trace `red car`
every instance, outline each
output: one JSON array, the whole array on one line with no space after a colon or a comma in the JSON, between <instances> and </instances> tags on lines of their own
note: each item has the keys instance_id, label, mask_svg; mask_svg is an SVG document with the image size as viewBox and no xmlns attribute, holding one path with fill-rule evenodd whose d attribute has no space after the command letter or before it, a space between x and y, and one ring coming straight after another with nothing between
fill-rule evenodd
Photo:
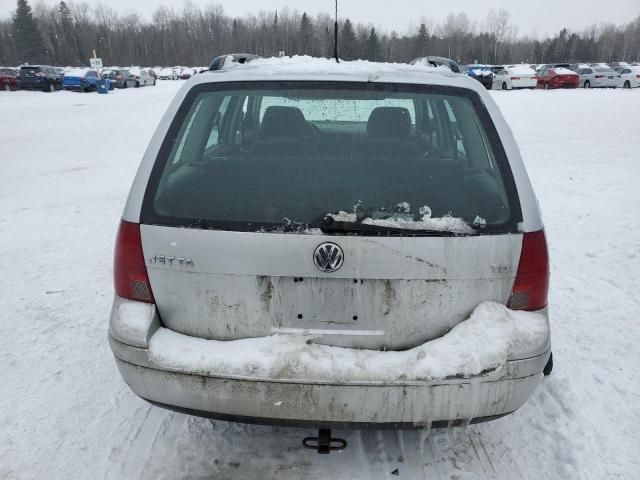
<instances>
[{"instance_id":1,"label":"red car","mask_svg":"<svg viewBox=\"0 0 640 480\"><path fill-rule=\"evenodd\" d=\"M17 90L17 73L13 70L8 68L0 67L0 90L13 91Z\"/></svg>"},{"instance_id":2,"label":"red car","mask_svg":"<svg viewBox=\"0 0 640 480\"><path fill-rule=\"evenodd\" d=\"M545 66L536 74L537 82L537 88L551 89L562 88L577 88L579 84L579 76L574 72L566 68L560 67L555 67Z\"/></svg>"}]
</instances>

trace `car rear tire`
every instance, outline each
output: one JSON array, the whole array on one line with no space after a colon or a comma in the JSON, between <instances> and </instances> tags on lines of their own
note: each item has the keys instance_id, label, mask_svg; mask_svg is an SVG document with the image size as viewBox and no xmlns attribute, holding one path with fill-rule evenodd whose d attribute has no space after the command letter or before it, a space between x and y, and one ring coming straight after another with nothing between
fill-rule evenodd
<instances>
[{"instance_id":1,"label":"car rear tire","mask_svg":"<svg viewBox=\"0 0 640 480\"><path fill-rule=\"evenodd\" d=\"M502 85L502 90L507 90L507 84L503 82Z\"/></svg>"},{"instance_id":2,"label":"car rear tire","mask_svg":"<svg viewBox=\"0 0 640 480\"><path fill-rule=\"evenodd\" d=\"M631 89L629 88L631 88L630 81L628 80L624 82L623 88Z\"/></svg>"},{"instance_id":3,"label":"car rear tire","mask_svg":"<svg viewBox=\"0 0 640 480\"><path fill-rule=\"evenodd\" d=\"M584 83L584 87L585 89L589 89L590 87L590 83L589 81L585 81Z\"/></svg>"},{"instance_id":4,"label":"car rear tire","mask_svg":"<svg viewBox=\"0 0 640 480\"><path fill-rule=\"evenodd\" d=\"M140 86L140 82L136 82L135 87L135 88L139 88Z\"/></svg>"}]
</instances>

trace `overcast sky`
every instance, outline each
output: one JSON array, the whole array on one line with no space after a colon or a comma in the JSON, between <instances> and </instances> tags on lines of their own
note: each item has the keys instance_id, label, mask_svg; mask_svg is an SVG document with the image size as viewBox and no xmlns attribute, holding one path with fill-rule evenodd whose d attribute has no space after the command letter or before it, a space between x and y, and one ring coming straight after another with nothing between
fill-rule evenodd
<instances>
[{"instance_id":1,"label":"overcast sky","mask_svg":"<svg viewBox=\"0 0 640 480\"><path fill-rule=\"evenodd\" d=\"M640 0L455 0L444 1L411 0L339 0L339 15L353 20L403 32L411 25L418 24L421 17L441 21L449 12L465 12L474 21L483 22L490 9L504 8L510 11L513 23L519 26L519 35L533 33L540 35L556 32L564 26L579 31L590 24L604 22L627 23L640 14ZM333 0L239 0L227 1L191 0L194 4L203 5L211 3L221 3L229 15L242 15L247 12L257 12L261 10L272 10L286 6L311 13L324 12L329 13L333 11ZM108 0L104 2L120 13L135 11L148 18L153 10L161 4L180 9L184 1L140 0ZM16 0L0 0L0 17L6 18L15 8ZM50 4L56 4L59 0L38 0ZM87 0L87 4L94 5L99 2ZM30 0L32 4L37 0Z\"/></svg>"}]
</instances>

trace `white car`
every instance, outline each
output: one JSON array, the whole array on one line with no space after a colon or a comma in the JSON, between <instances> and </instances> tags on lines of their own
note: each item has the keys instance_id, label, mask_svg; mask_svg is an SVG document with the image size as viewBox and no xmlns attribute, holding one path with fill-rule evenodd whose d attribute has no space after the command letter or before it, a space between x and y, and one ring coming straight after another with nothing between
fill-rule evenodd
<instances>
[{"instance_id":1,"label":"white car","mask_svg":"<svg viewBox=\"0 0 640 480\"><path fill-rule=\"evenodd\" d=\"M148 70L138 67L130 67L128 69L130 73L136 80L135 87L154 86L156 83L156 79L149 74Z\"/></svg>"},{"instance_id":2,"label":"white car","mask_svg":"<svg viewBox=\"0 0 640 480\"><path fill-rule=\"evenodd\" d=\"M175 80L179 78L178 70L177 72L176 69L170 67L166 67L159 70L158 77L159 79L164 80Z\"/></svg>"},{"instance_id":3,"label":"white car","mask_svg":"<svg viewBox=\"0 0 640 480\"><path fill-rule=\"evenodd\" d=\"M122 377L136 394L154 404L195 415L244 422L350 428L417 428L488 420L509 414L524 404L552 364L547 304L549 265L542 217L515 140L491 95L474 79L436 67L290 58L257 61L189 79L171 103L143 157L127 201L117 237L114 269L115 293L108 338ZM317 439L326 446L326 432Z\"/></svg>"},{"instance_id":4,"label":"white car","mask_svg":"<svg viewBox=\"0 0 640 480\"><path fill-rule=\"evenodd\" d=\"M615 88L621 85L621 75L609 67L587 67L585 68L578 68L575 72L579 77L579 86L586 89L591 88Z\"/></svg>"},{"instance_id":5,"label":"white car","mask_svg":"<svg viewBox=\"0 0 640 480\"><path fill-rule=\"evenodd\" d=\"M493 80L493 89L509 90L516 89L534 89L537 83L535 71L527 65L512 65L506 67L495 74Z\"/></svg>"},{"instance_id":6,"label":"white car","mask_svg":"<svg viewBox=\"0 0 640 480\"><path fill-rule=\"evenodd\" d=\"M619 86L623 88L636 88L640 87L640 66L630 66L628 67L619 67L615 68L616 72L620 75L620 82Z\"/></svg>"}]
</instances>

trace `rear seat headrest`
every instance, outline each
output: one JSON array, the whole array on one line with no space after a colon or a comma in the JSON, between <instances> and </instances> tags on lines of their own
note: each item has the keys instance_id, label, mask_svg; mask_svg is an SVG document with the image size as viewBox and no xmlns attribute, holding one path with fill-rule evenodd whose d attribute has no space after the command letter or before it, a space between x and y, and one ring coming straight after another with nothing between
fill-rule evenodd
<instances>
[{"instance_id":1,"label":"rear seat headrest","mask_svg":"<svg viewBox=\"0 0 640 480\"><path fill-rule=\"evenodd\" d=\"M367 132L369 136L377 138L394 138L403 139L408 138L411 134L411 117L408 109L403 107L377 107L370 114L367 125Z\"/></svg>"},{"instance_id":2,"label":"rear seat headrest","mask_svg":"<svg viewBox=\"0 0 640 480\"><path fill-rule=\"evenodd\" d=\"M289 137L297 138L301 136L310 136L310 127L305 118L303 113L299 108L286 106L270 106L266 108L262 121L262 136L270 138Z\"/></svg>"}]
</instances>

